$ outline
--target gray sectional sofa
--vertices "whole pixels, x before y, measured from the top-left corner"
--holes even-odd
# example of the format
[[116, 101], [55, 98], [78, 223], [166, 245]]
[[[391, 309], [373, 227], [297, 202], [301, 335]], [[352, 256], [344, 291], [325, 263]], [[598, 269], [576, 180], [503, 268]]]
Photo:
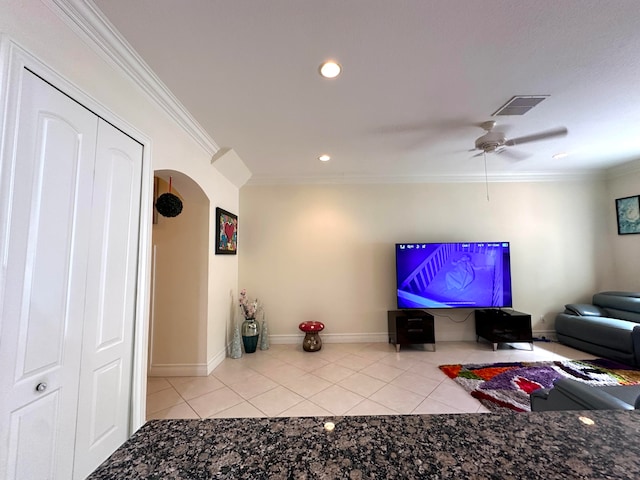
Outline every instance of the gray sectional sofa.
[[544, 411], [573, 410], [632, 410], [640, 408], [640, 385], [608, 386], [595, 386], [570, 378], [561, 378], [555, 382], [552, 389], [544, 388], [536, 390], [530, 394], [531, 410], [535, 412]]
[[593, 294], [592, 304], [571, 304], [565, 305], [565, 311], [557, 316], [555, 322], [555, 327], [558, 340], [562, 343], [586, 352], [621, 362], [633, 366], [640, 367], [640, 293], [610, 291]]

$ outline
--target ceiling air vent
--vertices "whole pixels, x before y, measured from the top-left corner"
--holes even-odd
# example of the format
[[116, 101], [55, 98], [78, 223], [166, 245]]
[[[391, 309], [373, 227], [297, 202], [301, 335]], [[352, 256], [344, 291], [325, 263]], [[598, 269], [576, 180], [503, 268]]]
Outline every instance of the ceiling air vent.
[[505, 104], [492, 114], [492, 116], [505, 115], [523, 115], [544, 100], [549, 95], [537, 95], [535, 96], [514, 96]]

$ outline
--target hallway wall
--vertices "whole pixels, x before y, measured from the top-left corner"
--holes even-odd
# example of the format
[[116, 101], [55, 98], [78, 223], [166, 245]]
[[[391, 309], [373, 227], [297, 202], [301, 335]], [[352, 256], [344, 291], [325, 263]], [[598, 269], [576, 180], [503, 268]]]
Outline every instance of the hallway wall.
[[[183, 200], [183, 210], [177, 217], [167, 217], [157, 214], [157, 222], [152, 229], [153, 257], [152, 300], [150, 334], [150, 375], [157, 376], [207, 374], [207, 351], [208, 271], [209, 249], [208, 238], [210, 230], [209, 219], [210, 202], [194, 181], [176, 172], [159, 171], [155, 174], [172, 178], [172, 193]], [[158, 197], [170, 189], [164, 178], [158, 178]]]

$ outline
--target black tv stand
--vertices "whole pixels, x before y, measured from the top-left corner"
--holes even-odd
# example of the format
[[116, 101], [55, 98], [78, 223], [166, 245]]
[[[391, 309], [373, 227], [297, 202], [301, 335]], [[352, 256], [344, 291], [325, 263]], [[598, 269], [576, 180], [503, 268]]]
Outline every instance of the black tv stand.
[[434, 328], [434, 316], [423, 310], [415, 310], [396, 310], [388, 311], [388, 321], [389, 343], [396, 345], [396, 351], [399, 352], [401, 345], [417, 344], [431, 344], [434, 352], [436, 350]]
[[531, 323], [531, 315], [513, 310], [491, 309], [477, 309], [475, 312], [475, 322], [477, 341], [481, 337], [487, 340], [493, 344], [493, 350], [496, 351], [498, 343], [515, 343], [526, 342], [530, 344], [531, 351], [533, 348], [533, 341]]

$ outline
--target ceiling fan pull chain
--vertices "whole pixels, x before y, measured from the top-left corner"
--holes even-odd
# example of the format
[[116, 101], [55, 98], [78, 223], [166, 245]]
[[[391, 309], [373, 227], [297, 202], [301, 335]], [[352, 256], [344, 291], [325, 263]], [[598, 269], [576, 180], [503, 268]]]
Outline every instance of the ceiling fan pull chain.
[[485, 151], [483, 156], [484, 160], [485, 178], [486, 193], [486, 197], [488, 202], [490, 201], [489, 194], [488, 182], [487, 165], [486, 157], [486, 153]]

